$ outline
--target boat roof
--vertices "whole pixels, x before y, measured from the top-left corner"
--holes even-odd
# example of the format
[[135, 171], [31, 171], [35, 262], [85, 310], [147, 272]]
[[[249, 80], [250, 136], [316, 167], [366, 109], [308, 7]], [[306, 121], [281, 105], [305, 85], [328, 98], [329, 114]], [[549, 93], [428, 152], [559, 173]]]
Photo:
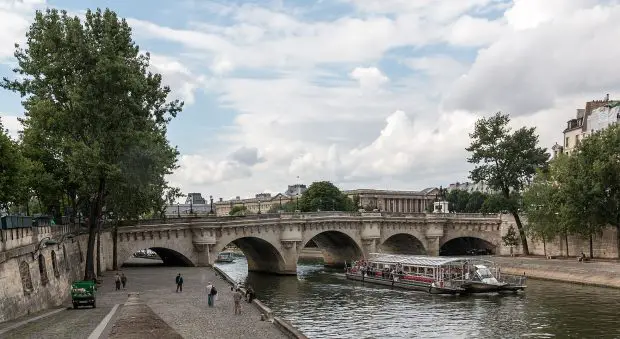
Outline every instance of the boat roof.
[[406, 255], [375, 253], [371, 253], [368, 261], [377, 262], [392, 263], [394, 264], [399, 263], [404, 265], [421, 266], [440, 266], [452, 263], [463, 262], [467, 261], [470, 262], [490, 262], [490, 261], [481, 259], [460, 257], [442, 257], [426, 256]]

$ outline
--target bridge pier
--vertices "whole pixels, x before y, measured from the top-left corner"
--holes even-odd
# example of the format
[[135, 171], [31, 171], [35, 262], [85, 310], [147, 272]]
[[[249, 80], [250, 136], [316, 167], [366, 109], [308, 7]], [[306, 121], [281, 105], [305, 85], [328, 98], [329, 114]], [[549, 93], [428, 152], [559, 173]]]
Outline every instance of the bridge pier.
[[197, 243], [193, 243], [196, 254], [196, 266], [203, 267], [212, 267], [214, 263], [215, 258], [212, 254], [212, 249], [213, 251], [214, 244], [206, 243]]
[[430, 256], [439, 256], [440, 244], [440, 238], [438, 237], [427, 237], [427, 254]]

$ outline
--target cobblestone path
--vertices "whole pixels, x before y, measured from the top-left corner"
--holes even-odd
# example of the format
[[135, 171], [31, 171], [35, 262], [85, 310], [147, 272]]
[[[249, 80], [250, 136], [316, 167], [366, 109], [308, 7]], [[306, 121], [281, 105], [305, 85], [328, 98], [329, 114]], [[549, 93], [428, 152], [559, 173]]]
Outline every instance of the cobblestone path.
[[[67, 309], [53, 315], [29, 323], [0, 335], [1, 338], [21, 339], [26, 338], [46, 339], [57, 338], [86, 339], [108, 313], [115, 304], [123, 304], [127, 299], [128, 292], [140, 292], [140, 298], [159, 316], [184, 338], [266, 338], [273, 339], [287, 337], [271, 323], [260, 320], [260, 313], [254, 306], [247, 303], [242, 303], [242, 314], [234, 316], [233, 311], [232, 293], [227, 282], [217, 276], [212, 269], [192, 267], [133, 267], [121, 269], [128, 278], [127, 290], [114, 291], [113, 278], [115, 272], [106, 272], [97, 296], [97, 308], [84, 307], [77, 310], [70, 308], [70, 300], [66, 302]], [[213, 308], [207, 308], [205, 287], [210, 280], [218, 290], [218, 300]], [[175, 293], [175, 276], [180, 272], [184, 278], [183, 293]], [[7, 327], [24, 320], [19, 319], [14, 321], [0, 324], [0, 332]], [[115, 320], [114, 317], [102, 337], [106, 337]]]

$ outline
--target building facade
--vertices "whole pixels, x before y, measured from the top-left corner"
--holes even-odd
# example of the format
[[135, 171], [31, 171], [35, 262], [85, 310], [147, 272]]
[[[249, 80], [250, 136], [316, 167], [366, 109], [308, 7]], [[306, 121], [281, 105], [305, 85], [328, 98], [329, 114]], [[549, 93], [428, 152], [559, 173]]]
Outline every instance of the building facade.
[[448, 192], [452, 191], [457, 190], [467, 191], [469, 193], [478, 192], [490, 194], [495, 193], [488, 185], [482, 182], [478, 183], [466, 182], [463, 183], [458, 182], [450, 184], [446, 188]]
[[618, 107], [619, 103], [617, 100], [610, 100], [607, 93], [605, 100], [596, 100], [587, 102], [584, 109], [577, 109], [576, 117], [567, 121], [567, 125], [563, 132], [563, 141], [561, 145], [557, 143], [552, 147], [553, 156], [563, 153], [568, 155], [572, 154], [582, 141], [585, 138], [594, 131], [600, 130], [618, 121], [618, 115], [620, 112]]
[[302, 184], [296, 184], [294, 185], [289, 185], [286, 191], [273, 196], [269, 193], [264, 193], [256, 194], [254, 198], [250, 198], [242, 199], [238, 196], [234, 199], [224, 201], [221, 197], [214, 205], [215, 212], [217, 216], [227, 216], [233, 208], [237, 206], [241, 206], [246, 208], [249, 213], [265, 213], [272, 209], [283, 205], [289, 202], [296, 202], [307, 189], [307, 186]]
[[359, 198], [359, 209], [376, 210], [384, 212], [419, 213], [425, 212], [432, 206], [434, 201], [439, 197], [439, 189], [435, 188], [428, 188], [421, 191], [398, 191], [386, 190], [364, 189], [349, 190], [342, 192], [352, 199]]

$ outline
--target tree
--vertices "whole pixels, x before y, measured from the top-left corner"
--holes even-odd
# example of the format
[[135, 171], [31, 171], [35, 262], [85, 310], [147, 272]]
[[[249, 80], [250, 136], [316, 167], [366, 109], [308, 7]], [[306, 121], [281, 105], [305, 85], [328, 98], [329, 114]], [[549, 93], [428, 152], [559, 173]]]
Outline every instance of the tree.
[[299, 207], [302, 212], [319, 211], [329, 211], [333, 210], [338, 211], [355, 211], [356, 207], [351, 199], [350, 199], [335, 186], [331, 182], [325, 181], [312, 183], [299, 200]]
[[455, 189], [446, 194], [446, 199], [449, 203], [449, 210], [458, 213], [462, 213], [466, 212], [467, 206], [470, 199], [470, 193], [463, 190]]
[[510, 247], [510, 251], [511, 257], [513, 254], [513, 248], [518, 245], [519, 241], [519, 239], [517, 236], [513, 226], [511, 225], [507, 231], [506, 235], [502, 236], [502, 240], [505, 246], [509, 246]]
[[589, 252], [591, 259], [593, 256], [593, 236], [601, 233], [606, 226], [609, 219], [606, 211], [608, 207], [608, 200], [610, 189], [601, 177], [599, 169], [604, 168], [609, 161], [602, 153], [607, 146], [603, 142], [600, 134], [596, 133], [583, 141], [579, 146], [576, 153], [567, 160], [567, 167], [560, 178], [561, 191], [564, 204], [562, 215], [564, 222], [577, 234], [589, 239]]
[[242, 206], [236, 205], [238, 206], [234, 206], [229, 212], [229, 215], [232, 216], [244, 216], [248, 213], [247, 208], [246, 206]]
[[287, 212], [289, 213], [294, 212], [296, 208], [295, 203], [295, 201], [289, 200], [280, 206], [279, 204], [275, 204], [269, 209], [267, 213], [279, 213], [281, 209], [283, 212]]
[[478, 120], [475, 125], [474, 132], [470, 134], [471, 144], [466, 150], [472, 153], [467, 162], [477, 165], [470, 173], [470, 177], [475, 183], [484, 182], [492, 189], [499, 192], [509, 203], [508, 210], [514, 217], [520, 236], [524, 255], [529, 253], [526, 235], [519, 214], [518, 206], [515, 202], [515, 195], [511, 196], [511, 192], [520, 193], [536, 172], [536, 170], [545, 166], [549, 157], [545, 148], [538, 147], [538, 136], [535, 132], [535, 128], [529, 128], [523, 127], [513, 132], [508, 126], [510, 120], [509, 116], [499, 112], [490, 117]]
[[27, 193], [28, 187], [28, 179], [27, 174], [29, 165], [27, 161], [22, 155], [18, 144], [8, 136], [8, 131], [4, 127], [0, 118], [0, 209], [9, 209], [10, 205], [28, 204], [29, 198]]
[[469, 199], [465, 207], [465, 212], [468, 213], [480, 213], [482, 208], [482, 206], [487, 198], [488, 195], [478, 191], [474, 191], [469, 195]]
[[[553, 161], [549, 171], [539, 171], [534, 178], [533, 182], [523, 194], [523, 207], [528, 220], [528, 233], [533, 237], [543, 240], [544, 253], [547, 257], [546, 248], [546, 243], [550, 240], [561, 234], [567, 234], [560, 213], [562, 206], [560, 187], [553, 179], [557, 163]], [[568, 250], [566, 254], [568, 257]]]
[[131, 30], [127, 23], [110, 10], [87, 11], [83, 22], [77, 17], [69, 17], [66, 12], [49, 9], [44, 12], [38, 11], [28, 32], [26, 49], [16, 44], [17, 67], [14, 71], [20, 76], [14, 80], [4, 79], [2, 87], [21, 94], [25, 110], [24, 133], [29, 134], [44, 147], [44, 156], [53, 156], [66, 175], [62, 190], [74, 194], [77, 208], [87, 212], [89, 233], [86, 261], [85, 279], [92, 279], [95, 275], [93, 256], [96, 232], [103, 217], [103, 211], [120, 216], [133, 216], [152, 210], [166, 188], [164, 177], [174, 169], [178, 153], [176, 149], [170, 146], [166, 137], [167, 123], [181, 111], [183, 104], [177, 100], [168, 102], [169, 88], [161, 86], [161, 75], [148, 72], [150, 55], [141, 53], [131, 37]]
[[[593, 163], [593, 173], [599, 182], [600, 187], [604, 188], [603, 198], [600, 202], [600, 217], [607, 223], [616, 227], [618, 252], [620, 257], [620, 176], [617, 174], [620, 173], [620, 125], [616, 124], [605, 129], [590, 136], [583, 146], [582, 152], [592, 152], [598, 157], [597, 161]], [[589, 142], [593, 142], [592, 146]]]

